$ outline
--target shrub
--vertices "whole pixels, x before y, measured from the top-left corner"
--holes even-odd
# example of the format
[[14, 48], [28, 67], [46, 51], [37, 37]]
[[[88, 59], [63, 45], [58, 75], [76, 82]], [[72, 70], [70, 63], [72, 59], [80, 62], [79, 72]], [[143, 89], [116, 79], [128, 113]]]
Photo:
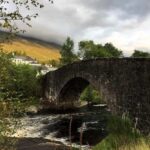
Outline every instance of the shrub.
[[82, 93], [80, 97], [81, 100], [83, 101], [87, 101], [89, 104], [89, 102], [94, 103], [101, 103], [102, 101], [102, 99], [99, 93], [94, 89], [93, 88], [92, 86], [88, 86]]

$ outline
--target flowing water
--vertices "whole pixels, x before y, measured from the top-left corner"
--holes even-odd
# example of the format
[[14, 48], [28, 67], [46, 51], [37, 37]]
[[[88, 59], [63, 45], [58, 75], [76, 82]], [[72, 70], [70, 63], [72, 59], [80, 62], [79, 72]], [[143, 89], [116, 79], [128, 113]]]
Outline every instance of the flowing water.
[[69, 113], [53, 114], [52, 113], [48, 114], [40, 114], [36, 115], [28, 116], [21, 118], [21, 128], [17, 130], [17, 131], [14, 136], [17, 137], [27, 137], [38, 138], [40, 137], [56, 141], [60, 141], [68, 146], [70, 141], [75, 145], [80, 145], [80, 144], [84, 145], [88, 145], [92, 146], [97, 144], [99, 142], [107, 135], [106, 128], [107, 121], [107, 117], [109, 113], [106, 109], [106, 108], [101, 106], [97, 107], [93, 107], [81, 109], [77, 111]]

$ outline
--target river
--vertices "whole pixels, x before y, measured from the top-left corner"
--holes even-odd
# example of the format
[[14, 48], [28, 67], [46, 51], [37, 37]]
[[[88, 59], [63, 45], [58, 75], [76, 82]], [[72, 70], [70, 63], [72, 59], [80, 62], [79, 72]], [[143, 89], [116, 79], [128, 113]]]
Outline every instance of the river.
[[28, 138], [42, 138], [51, 140], [55, 141], [59, 141], [65, 144], [66, 145], [70, 145], [70, 139], [73, 146], [78, 147], [82, 144], [83, 147], [89, 146], [93, 146], [95, 145], [103, 139], [107, 134], [106, 128], [107, 120], [107, 116], [109, 115], [109, 111], [107, 111], [106, 107], [102, 106], [93, 106], [89, 107], [85, 106], [84, 108], [74, 111], [70, 112], [52, 113], [48, 113], [33, 115], [27, 115], [24, 117], [22, 117], [20, 122], [21, 126], [14, 135], [15, 137]]

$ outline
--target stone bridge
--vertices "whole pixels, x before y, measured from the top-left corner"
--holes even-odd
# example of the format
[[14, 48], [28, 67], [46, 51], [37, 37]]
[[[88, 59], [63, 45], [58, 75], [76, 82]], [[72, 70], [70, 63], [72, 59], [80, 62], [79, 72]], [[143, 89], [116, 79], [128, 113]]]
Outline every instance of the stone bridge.
[[104, 101], [105, 101], [112, 112], [118, 114], [128, 113], [130, 117], [137, 121], [139, 127], [145, 129], [148, 133], [150, 130], [150, 59], [142, 59], [124, 58], [120, 59], [114, 58], [104, 58], [102, 59], [97, 59], [82, 61], [67, 65], [55, 71], [47, 73], [43, 78], [43, 100], [48, 101], [49, 106], [52, 108], [64, 109], [69, 107], [75, 104], [75, 102], [79, 100], [81, 92], [90, 84], [101, 94]]

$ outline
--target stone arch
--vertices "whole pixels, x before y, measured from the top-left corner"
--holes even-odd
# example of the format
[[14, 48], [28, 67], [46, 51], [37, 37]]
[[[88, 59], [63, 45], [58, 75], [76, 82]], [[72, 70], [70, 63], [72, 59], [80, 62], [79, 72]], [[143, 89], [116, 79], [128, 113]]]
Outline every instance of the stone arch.
[[57, 101], [59, 105], [59, 107], [64, 109], [69, 108], [73, 108], [75, 104], [79, 99], [82, 92], [90, 83], [88, 80], [81, 77], [75, 77], [73, 78], [72, 78], [66, 82], [65, 83], [62, 88], [59, 92], [57, 97]]
[[[83, 77], [79, 76], [73, 77], [69, 79], [63, 84], [61, 89], [57, 94], [57, 103], [59, 106], [59, 108], [67, 109], [68, 108], [73, 108], [76, 101], [77, 102], [79, 99], [81, 94], [88, 85], [90, 85], [96, 90], [97, 90], [105, 101], [107, 103], [108, 100], [109, 102], [108, 97], [109, 97], [108, 94], [109, 90], [108, 92], [107, 87], [106, 89], [102, 83], [99, 87], [99, 84], [97, 80], [96, 82], [95, 79], [90, 77], [87, 75]], [[97, 82], [97, 84], [95, 83]]]

